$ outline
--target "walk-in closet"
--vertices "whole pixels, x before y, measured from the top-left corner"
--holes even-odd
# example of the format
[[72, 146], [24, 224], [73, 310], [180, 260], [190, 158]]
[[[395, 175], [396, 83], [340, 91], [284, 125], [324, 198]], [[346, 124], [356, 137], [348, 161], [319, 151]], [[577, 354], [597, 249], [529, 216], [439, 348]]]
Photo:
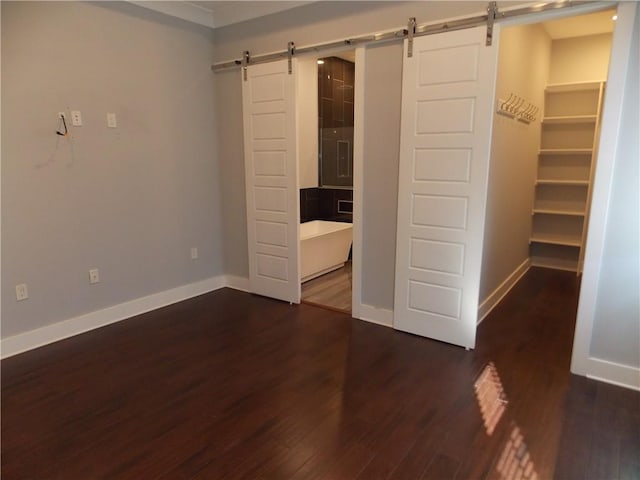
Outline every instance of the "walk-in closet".
[[535, 24], [506, 27], [502, 29], [497, 75], [495, 112], [493, 128], [482, 270], [480, 319], [489, 312], [530, 266], [573, 271], [581, 275], [589, 216], [600, 121], [605, 94], [615, 11], [604, 11]]

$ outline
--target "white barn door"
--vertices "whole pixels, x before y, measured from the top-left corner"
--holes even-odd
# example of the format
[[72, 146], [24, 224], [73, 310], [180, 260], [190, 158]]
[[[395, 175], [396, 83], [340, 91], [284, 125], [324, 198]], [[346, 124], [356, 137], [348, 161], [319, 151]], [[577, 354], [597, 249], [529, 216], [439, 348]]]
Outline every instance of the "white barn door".
[[287, 59], [270, 63], [247, 66], [246, 81], [242, 79], [243, 99], [244, 143], [250, 288], [252, 293], [295, 303], [300, 303], [300, 287], [298, 253], [299, 247], [299, 210], [297, 164], [295, 59], [293, 63], [293, 73], [289, 75]]
[[394, 328], [468, 348], [475, 346], [482, 250], [497, 58], [498, 27], [495, 26], [493, 46], [485, 46], [486, 27], [481, 27], [414, 38], [413, 57], [407, 57], [407, 40], [404, 53], [396, 265], [394, 312]]

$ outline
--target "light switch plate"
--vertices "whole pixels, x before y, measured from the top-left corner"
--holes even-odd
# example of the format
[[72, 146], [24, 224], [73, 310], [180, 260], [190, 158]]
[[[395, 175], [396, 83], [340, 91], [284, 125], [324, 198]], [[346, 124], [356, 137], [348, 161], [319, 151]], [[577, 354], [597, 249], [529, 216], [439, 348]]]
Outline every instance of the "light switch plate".
[[28, 299], [28, 292], [27, 285], [23, 283], [24, 284], [20, 284], [16, 285], [16, 297], [17, 301], [20, 301]]

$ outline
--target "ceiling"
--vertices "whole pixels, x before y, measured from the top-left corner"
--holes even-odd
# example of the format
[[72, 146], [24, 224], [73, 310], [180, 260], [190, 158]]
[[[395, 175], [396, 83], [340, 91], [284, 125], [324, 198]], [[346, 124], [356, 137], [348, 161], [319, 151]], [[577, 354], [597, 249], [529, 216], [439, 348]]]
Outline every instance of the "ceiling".
[[130, 3], [212, 28], [216, 28], [290, 9], [314, 2], [308, 1], [247, 1], [243, 0], [229, 1], [130, 1]]
[[541, 23], [552, 40], [605, 33], [611, 33], [615, 22], [611, 18], [615, 14], [615, 10], [607, 10], [590, 14], [568, 17], [556, 20], [549, 21]]

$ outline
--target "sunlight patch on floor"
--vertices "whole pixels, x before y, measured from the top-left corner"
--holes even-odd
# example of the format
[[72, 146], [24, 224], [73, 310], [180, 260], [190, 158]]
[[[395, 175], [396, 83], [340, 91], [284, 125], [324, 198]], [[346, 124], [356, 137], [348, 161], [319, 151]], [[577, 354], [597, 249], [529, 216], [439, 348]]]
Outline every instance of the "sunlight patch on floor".
[[489, 363], [485, 367], [476, 381], [474, 387], [484, 424], [488, 435], [492, 435], [506, 408], [507, 400], [497, 371], [493, 363]]
[[[501, 418], [506, 411], [508, 402], [497, 369], [491, 361], [485, 367], [474, 384], [474, 388], [481, 413], [486, 431], [489, 436], [493, 434]], [[520, 429], [516, 424], [512, 422], [512, 428], [496, 465], [496, 469], [502, 480], [537, 480], [538, 476], [535, 470], [534, 465]]]
[[538, 476], [535, 470], [534, 465], [522, 434], [518, 426], [514, 425], [510, 435], [504, 447], [496, 467], [502, 478], [506, 480], [537, 480]]

